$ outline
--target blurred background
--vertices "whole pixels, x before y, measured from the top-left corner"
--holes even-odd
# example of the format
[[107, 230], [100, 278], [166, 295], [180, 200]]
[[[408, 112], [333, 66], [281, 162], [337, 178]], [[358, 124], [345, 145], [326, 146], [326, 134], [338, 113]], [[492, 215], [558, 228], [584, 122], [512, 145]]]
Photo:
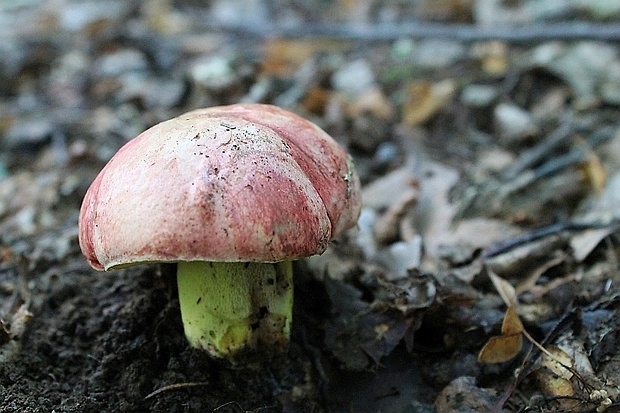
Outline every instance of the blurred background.
[[[620, 117], [620, 0], [210, 0], [92, 0], [0, 0], [0, 381], [0, 412], [139, 411], [353, 411], [358, 412], [573, 411], [617, 408], [616, 370], [617, 225], [620, 214]], [[359, 225], [324, 255], [299, 263], [298, 308], [290, 361], [260, 373], [232, 371], [203, 358], [183, 342], [171, 271], [164, 266], [95, 275], [81, 256], [77, 242], [77, 220], [82, 197], [97, 173], [122, 145], [148, 127], [192, 109], [240, 102], [270, 103], [292, 110], [320, 125], [353, 155], [364, 185], [364, 207]], [[500, 342], [501, 351], [522, 357], [489, 364], [477, 354], [491, 336], [504, 334], [500, 326], [510, 305], [516, 305], [527, 330], [546, 347], [555, 346], [574, 371], [553, 370], [527, 339], [522, 347]], [[524, 374], [514, 376], [522, 361]]]

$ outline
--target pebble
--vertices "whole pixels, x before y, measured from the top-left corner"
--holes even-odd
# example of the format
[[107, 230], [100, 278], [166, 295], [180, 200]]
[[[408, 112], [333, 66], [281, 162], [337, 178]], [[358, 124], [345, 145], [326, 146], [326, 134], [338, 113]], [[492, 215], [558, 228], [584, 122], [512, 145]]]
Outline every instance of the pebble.
[[105, 54], [97, 59], [94, 65], [96, 69], [96, 74], [101, 77], [108, 77], [117, 76], [124, 73], [138, 71], [142, 72], [148, 70], [148, 62], [144, 53], [139, 50], [127, 48], [129, 49], [122, 49], [111, 53]]
[[209, 90], [216, 91], [221, 91], [233, 85], [237, 80], [237, 76], [235, 72], [232, 68], [230, 59], [220, 55], [200, 58], [192, 64], [190, 68], [190, 76], [194, 82]]
[[515, 143], [534, 134], [537, 130], [530, 113], [514, 104], [508, 103], [499, 103], [494, 110], [494, 120], [500, 137], [509, 143], [511, 142]]
[[332, 75], [331, 80], [334, 89], [348, 96], [354, 96], [370, 88], [375, 83], [375, 75], [369, 63], [363, 59], [358, 59], [344, 65]]
[[378, 252], [377, 257], [377, 261], [384, 265], [389, 271], [388, 279], [393, 280], [407, 276], [409, 270], [416, 269], [420, 267], [422, 256], [422, 238], [418, 235], [406, 241], [398, 241], [391, 244], [386, 248]]
[[470, 84], [463, 88], [460, 98], [462, 103], [468, 106], [478, 108], [486, 107], [493, 103], [494, 100], [498, 97], [500, 92], [497, 87], [491, 85], [477, 84]]
[[453, 64], [457, 61], [465, 56], [467, 49], [460, 43], [452, 40], [432, 39], [418, 41], [412, 53], [410, 59], [416, 66], [426, 69], [438, 69], [447, 67]]

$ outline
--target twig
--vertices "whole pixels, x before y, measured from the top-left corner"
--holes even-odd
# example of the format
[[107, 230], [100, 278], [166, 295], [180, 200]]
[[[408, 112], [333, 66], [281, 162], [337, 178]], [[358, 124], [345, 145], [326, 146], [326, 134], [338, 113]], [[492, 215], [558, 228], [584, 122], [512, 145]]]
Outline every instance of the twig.
[[515, 43], [533, 43], [552, 40], [575, 40], [579, 39], [620, 41], [620, 24], [601, 24], [579, 21], [512, 26], [508, 25], [486, 26], [466, 24], [446, 24], [427, 22], [382, 23], [360, 25], [336, 23], [315, 23], [290, 27], [267, 22], [263, 24], [231, 23], [223, 23], [201, 17], [194, 22], [197, 26], [206, 30], [262, 38], [327, 38], [370, 42], [391, 41], [403, 38], [430, 38], [449, 39], [466, 42], [486, 40], [499, 40]]
[[545, 158], [568, 138], [572, 135], [575, 129], [571, 121], [567, 119], [556, 129], [539, 143], [530, 149], [524, 151], [520, 154], [519, 158], [506, 169], [502, 175], [503, 180], [512, 180], [527, 169], [533, 166]]
[[620, 221], [614, 220], [610, 222], [588, 222], [566, 221], [551, 224], [547, 226], [536, 228], [528, 232], [501, 242], [486, 249], [482, 255], [484, 259], [488, 259], [494, 257], [531, 242], [550, 236], [567, 232], [574, 232], [592, 229], [607, 228], [620, 228]]
[[514, 391], [521, 380], [523, 376], [523, 371], [526, 370], [528, 364], [532, 364], [530, 357], [532, 353], [534, 346], [530, 346], [525, 356], [522, 360], [517, 375], [512, 378], [508, 383], [500, 396], [496, 401], [492, 407], [489, 412], [492, 413], [499, 413], [503, 412], [503, 408], [505, 404], [511, 396]]
[[226, 407], [233, 406], [243, 413], [256, 413], [265, 410], [274, 408], [277, 406], [263, 406], [253, 410], [247, 410], [242, 407], [237, 401], [230, 401], [228, 402], [223, 404], [213, 409], [213, 413], [220, 410]]
[[576, 369], [571, 366], [565, 364], [553, 354], [546, 349], [543, 345], [539, 343], [524, 329], [523, 332], [524, 336], [541, 352], [552, 360], [556, 362], [571, 373], [576, 378], [581, 382], [585, 389], [591, 392], [593, 386], [589, 384], [586, 380]]
[[146, 396], [143, 400], [146, 400], [166, 391], [168, 391], [188, 388], [192, 387], [205, 386], [209, 384], [208, 382], [190, 382], [186, 383], [178, 383], [164, 386], [154, 391]]

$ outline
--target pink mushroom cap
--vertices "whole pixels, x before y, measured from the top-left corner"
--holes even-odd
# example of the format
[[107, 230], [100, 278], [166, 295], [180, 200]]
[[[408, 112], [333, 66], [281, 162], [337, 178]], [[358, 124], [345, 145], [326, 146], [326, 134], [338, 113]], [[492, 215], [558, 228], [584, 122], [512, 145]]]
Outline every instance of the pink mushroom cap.
[[79, 216], [79, 244], [92, 267], [100, 270], [146, 262], [191, 261], [243, 262], [278, 262], [322, 253], [331, 239], [357, 223], [361, 205], [360, 184], [349, 155], [323, 130], [300, 116], [274, 106], [258, 104], [240, 104], [196, 110], [153, 126], [123, 146], [100, 172], [85, 195]]

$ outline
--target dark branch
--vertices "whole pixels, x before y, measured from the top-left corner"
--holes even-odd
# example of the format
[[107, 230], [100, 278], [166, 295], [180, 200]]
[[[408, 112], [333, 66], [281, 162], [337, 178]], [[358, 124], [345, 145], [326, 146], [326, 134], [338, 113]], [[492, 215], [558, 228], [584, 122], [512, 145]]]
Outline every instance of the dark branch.
[[620, 24], [601, 24], [579, 21], [559, 23], [536, 24], [511, 27], [507, 25], [501, 26], [482, 26], [462, 24], [447, 24], [420, 22], [385, 24], [354, 25], [348, 24], [317, 24], [289, 27], [265, 24], [225, 24], [214, 22], [207, 22], [203, 21], [196, 22], [203, 28], [208, 30], [260, 38], [302, 38], [306, 39], [319, 38], [328, 38], [371, 42], [390, 41], [402, 38], [428, 38], [449, 39], [467, 42], [486, 40], [499, 40], [515, 43], [533, 43], [552, 40], [620, 40]]

